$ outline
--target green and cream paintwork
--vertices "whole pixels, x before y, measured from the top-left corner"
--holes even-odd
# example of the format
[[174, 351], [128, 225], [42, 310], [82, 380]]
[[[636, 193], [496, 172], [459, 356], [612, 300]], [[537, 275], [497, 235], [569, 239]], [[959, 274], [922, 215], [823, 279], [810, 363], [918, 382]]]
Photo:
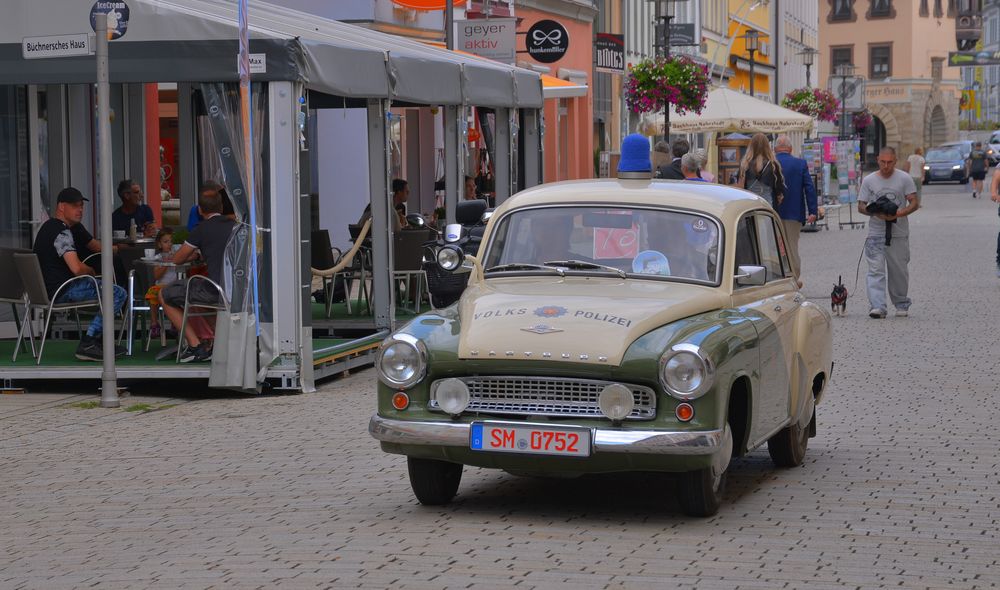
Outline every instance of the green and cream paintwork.
[[[548, 184], [518, 194], [496, 210], [485, 232], [481, 254], [488, 249], [492, 232], [503, 215], [520, 208], [564, 205], [667, 208], [706, 214], [719, 222], [723, 233], [721, 283], [714, 285], [575, 274], [562, 277], [546, 274], [484, 278], [478, 269], [458, 305], [419, 316], [400, 330], [423, 341], [428, 351], [427, 377], [406, 391], [412, 401], [406, 410], [395, 411], [390, 400], [396, 390], [379, 383], [378, 412], [369, 428], [387, 452], [515, 471], [556, 472], [597, 472], [639, 470], [686, 471], [710, 467], [724, 471], [733, 447], [738, 456], [756, 447], [790, 424], [808, 425], [832, 370], [830, 316], [826, 309], [805, 300], [790, 277], [755, 286], [736, 286], [734, 227], [747, 215], [777, 216], [763, 200], [744, 191], [707, 183], [613, 179]], [[588, 426], [612, 441], [615, 432], [638, 433], [639, 444], [597, 446], [589, 459], [494, 454], [470, 451], [460, 428], [478, 418], [509, 421], [506, 417], [462, 416], [454, 419], [428, 409], [431, 383], [437, 379], [468, 375], [550, 376], [608, 380], [647, 386], [657, 391], [657, 417], [649, 421], [627, 421], [616, 427], [607, 419], [557, 419], [552, 423]], [[676, 343], [695, 343], [712, 361], [716, 374], [710, 391], [692, 402], [696, 417], [686, 424], [673, 415], [678, 401], [664, 390], [658, 376], [659, 356]], [[719, 443], [699, 452], [669, 445], [670, 437], [644, 440], [641, 433], [691, 433], [719, 432]], [[729, 396], [736, 382], [749, 388], [749, 411], [742, 429], [727, 426]], [[728, 440], [734, 430], [743, 435], [741, 440]], [[539, 323], [550, 329], [531, 332]], [[547, 422], [546, 417], [532, 417], [532, 422]]]

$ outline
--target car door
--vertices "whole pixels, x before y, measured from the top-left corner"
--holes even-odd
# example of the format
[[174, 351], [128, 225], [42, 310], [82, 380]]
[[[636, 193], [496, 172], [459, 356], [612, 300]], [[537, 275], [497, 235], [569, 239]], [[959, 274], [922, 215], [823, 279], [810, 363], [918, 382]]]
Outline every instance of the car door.
[[790, 383], [791, 367], [794, 357], [794, 328], [796, 312], [802, 299], [795, 287], [795, 280], [791, 273], [778, 220], [772, 213], [760, 211], [747, 215], [741, 220], [739, 232], [747, 235], [743, 239], [737, 234], [737, 249], [736, 266], [755, 260], [757, 265], [766, 267], [766, 284], [753, 286], [734, 286], [734, 306], [754, 321], [759, 337], [759, 358], [758, 387], [753, 393], [753, 418], [748, 439], [751, 446], [755, 446], [786, 425], [791, 414]]

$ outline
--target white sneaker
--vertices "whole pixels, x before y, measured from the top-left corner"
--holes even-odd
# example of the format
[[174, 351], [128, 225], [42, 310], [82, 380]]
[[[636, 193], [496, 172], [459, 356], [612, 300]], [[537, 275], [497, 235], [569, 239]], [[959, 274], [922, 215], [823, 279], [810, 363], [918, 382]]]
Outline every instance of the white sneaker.
[[887, 316], [885, 312], [876, 308], [872, 308], [869, 313], [869, 317], [875, 319], [881, 319]]
[[907, 317], [908, 315], [908, 310], [906, 309], [896, 309], [895, 314], [896, 317]]

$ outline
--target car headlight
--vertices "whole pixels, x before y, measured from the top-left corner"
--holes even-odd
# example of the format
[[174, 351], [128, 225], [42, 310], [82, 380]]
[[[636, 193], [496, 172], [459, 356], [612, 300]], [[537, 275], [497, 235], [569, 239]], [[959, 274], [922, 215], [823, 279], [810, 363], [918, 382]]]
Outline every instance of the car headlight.
[[682, 343], [673, 346], [661, 356], [659, 363], [659, 370], [661, 383], [672, 396], [684, 400], [692, 400], [698, 398], [709, 390], [714, 379], [714, 368], [710, 360], [702, 352], [698, 346], [687, 343]]
[[955, 165], [951, 168], [954, 170], [958, 170], [962, 169], [962, 166], [960, 165]]
[[426, 373], [427, 361], [427, 353], [425, 345], [419, 340], [408, 334], [397, 334], [384, 341], [380, 347], [376, 364], [379, 377], [386, 385], [396, 388], [409, 388], [423, 379]]
[[926, 171], [928, 171], [930, 170], [930, 166], [928, 165], [926, 165], [922, 168]]

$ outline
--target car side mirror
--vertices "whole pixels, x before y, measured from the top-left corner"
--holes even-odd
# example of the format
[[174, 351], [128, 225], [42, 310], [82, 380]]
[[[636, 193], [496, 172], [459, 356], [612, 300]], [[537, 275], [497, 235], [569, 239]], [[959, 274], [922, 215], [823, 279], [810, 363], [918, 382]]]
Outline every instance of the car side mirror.
[[766, 284], [767, 270], [764, 266], [746, 265], [740, 265], [734, 277], [738, 286], [757, 286]]

